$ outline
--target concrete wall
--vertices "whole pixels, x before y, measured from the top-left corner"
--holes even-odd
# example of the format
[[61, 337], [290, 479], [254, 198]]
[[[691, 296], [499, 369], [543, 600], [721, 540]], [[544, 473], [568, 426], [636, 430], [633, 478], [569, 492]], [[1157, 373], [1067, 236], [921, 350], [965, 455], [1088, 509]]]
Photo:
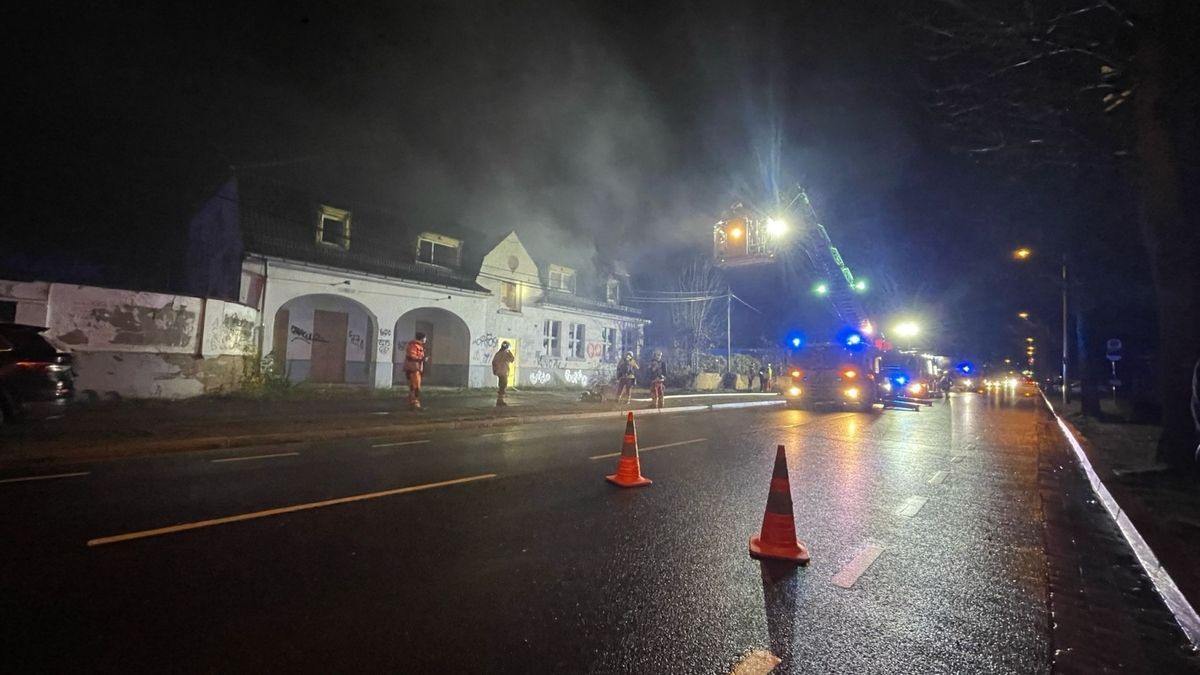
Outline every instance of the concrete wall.
[[0, 281], [0, 298], [18, 301], [17, 322], [46, 326], [45, 335], [60, 347], [74, 354], [77, 389], [83, 398], [148, 397], [178, 398], [239, 387], [249, 357], [255, 353], [257, 312], [252, 308], [228, 302], [183, 296], [44, 282], [25, 283]]

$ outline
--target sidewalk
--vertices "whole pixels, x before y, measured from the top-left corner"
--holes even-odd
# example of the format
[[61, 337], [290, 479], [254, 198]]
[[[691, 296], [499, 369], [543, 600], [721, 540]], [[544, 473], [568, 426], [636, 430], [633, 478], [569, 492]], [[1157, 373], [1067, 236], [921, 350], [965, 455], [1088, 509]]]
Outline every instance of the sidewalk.
[[[208, 397], [178, 401], [138, 400], [77, 405], [59, 419], [29, 422], [0, 429], [0, 468], [24, 465], [85, 461], [231, 447], [312, 441], [446, 429], [520, 424], [556, 417], [608, 414], [649, 408], [649, 403], [634, 400], [630, 406], [580, 401], [580, 391], [533, 390], [510, 393], [507, 407], [496, 408], [494, 390], [428, 389], [421, 396], [426, 408], [421, 412], [408, 411], [403, 388], [390, 390], [314, 390], [270, 398]], [[667, 409], [741, 402], [779, 400], [775, 395], [717, 393], [666, 397]]]
[[1120, 422], [1121, 412], [1105, 401], [1105, 421], [1082, 417], [1078, 401], [1068, 406], [1064, 415], [1061, 403], [1054, 402], [1055, 409], [1082, 437], [1084, 450], [1099, 477], [1193, 607], [1200, 607], [1200, 479], [1197, 475], [1171, 471], [1155, 462], [1155, 450], [1160, 431], [1158, 426]]

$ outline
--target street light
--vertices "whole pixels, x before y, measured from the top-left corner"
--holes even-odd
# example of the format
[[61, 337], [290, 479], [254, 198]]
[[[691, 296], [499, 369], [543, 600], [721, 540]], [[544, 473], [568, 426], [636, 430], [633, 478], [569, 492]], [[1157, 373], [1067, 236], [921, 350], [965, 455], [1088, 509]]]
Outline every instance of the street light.
[[[1062, 385], [1061, 400], [1065, 408], [1069, 401], [1070, 384], [1068, 378], [1069, 343], [1068, 334], [1068, 264], [1067, 257], [1064, 251], [1061, 260], [1061, 296], [1062, 346], [1061, 365]], [[1029, 248], [1022, 247], [1013, 251], [1013, 257], [1017, 260], [1026, 260], [1033, 254]]]
[[1032, 343], [1035, 341], [1033, 337], [1026, 337], [1026, 342], [1031, 343]]
[[768, 218], [766, 225], [766, 230], [769, 237], [778, 238], [782, 236], [787, 232], [788, 228], [786, 221], [775, 218]]
[[1023, 320], [1028, 320], [1030, 316], [1028, 312], [1020, 312], [1016, 315]]

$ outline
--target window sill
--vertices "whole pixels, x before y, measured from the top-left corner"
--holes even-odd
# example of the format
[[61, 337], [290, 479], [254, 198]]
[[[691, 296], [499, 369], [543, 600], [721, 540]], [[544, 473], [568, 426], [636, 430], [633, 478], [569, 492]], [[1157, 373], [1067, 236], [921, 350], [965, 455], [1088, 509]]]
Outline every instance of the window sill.
[[523, 313], [519, 310], [514, 310], [502, 307], [497, 310], [498, 314], [506, 315], [519, 316], [523, 316]]

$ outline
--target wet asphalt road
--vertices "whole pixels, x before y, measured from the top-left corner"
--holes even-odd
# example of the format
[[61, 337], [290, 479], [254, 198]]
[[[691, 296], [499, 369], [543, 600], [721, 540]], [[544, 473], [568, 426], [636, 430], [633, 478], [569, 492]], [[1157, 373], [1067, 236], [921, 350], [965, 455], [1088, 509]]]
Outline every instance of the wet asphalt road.
[[[769, 408], [642, 418], [638, 425], [643, 474], [656, 481], [649, 487], [623, 491], [605, 482], [619, 449], [623, 427], [607, 421], [517, 427], [505, 432], [454, 432], [234, 450], [59, 468], [45, 473], [90, 473], [50, 480], [0, 483], [1, 570], [4, 661], [22, 672], [554, 672], [728, 673], [749, 650], [766, 649], [784, 660], [776, 672], [1006, 673], [1091, 672], [1098, 662], [1128, 673], [1194, 668], [1179, 633], [1121, 544], [1078, 484], [1038, 399], [967, 394], [918, 412], [821, 413]], [[805, 569], [763, 564], [747, 556], [747, 539], [761, 524], [776, 443], [786, 445], [799, 534], [814, 559]], [[89, 540], [289, 506], [300, 510], [91, 547]], [[1093, 604], [1129, 621], [1120, 636], [1089, 632]], [[847, 567], [868, 549], [879, 555], [846, 589]], [[358, 495], [362, 500], [314, 508], [312, 503]], [[373, 494], [433, 484], [417, 492]], [[1083, 552], [1060, 542], [1088, 541]], [[1054, 597], [1077, 598], [1066, 607]]]

